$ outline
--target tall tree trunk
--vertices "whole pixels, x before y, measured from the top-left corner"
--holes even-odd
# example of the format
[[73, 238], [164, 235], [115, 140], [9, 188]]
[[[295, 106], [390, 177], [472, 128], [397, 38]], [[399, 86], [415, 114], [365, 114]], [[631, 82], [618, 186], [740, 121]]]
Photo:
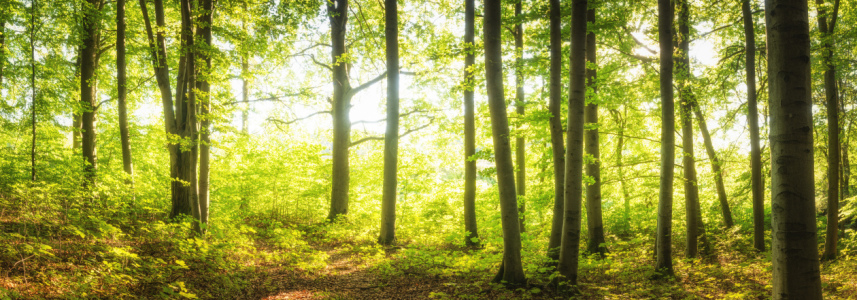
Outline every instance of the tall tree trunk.
[[571, 285], [577, 285], [581, 219], [583, 160], [584, 113], [586, 90], [585, 82], [586, 76], [586, 45], [588, 0], [572, 0], [571, 25], [570, 73], [568, 118], [567, 125], [568, 130], [566, 144], [568, 148], [566, 153], [564, 209], [564, 219], [558, 269], [562, 281], [567, 281]]
[[202, 226], [200, 232], [205, 231], [208, 223], [209, 213], [210, 161], [211, 105], [210, 80], [212, 72], [211, 67], [212, 39], [211, 27], [213, 23], [212, 15], [213, 11], [212, 0], [202, 0], [201, 13], [198, 20], [196, 33], [199, 41], [199, 54], [204, 64], [199, 71], [199, 75], [197, 79], [197, 88], [199, 92], [200, 102], [199, 111], [202, 117], [200, 124], [199, 161], [198, 195], [199, 199], [199, 222]]
[[839, 212], [839, 194], [840, 162], [839, 113], [838, 95], [839, 95], [836, 78], [836, 69], [833, 59], [835, 48], [835, 42], [833, 37], [838, 11], [839, 0], [835, 0], [834, 8], [829, 24], [827, 20], [827, 12], [824, 6], [825, 0], [816, 0], [818, 26], [821, 33], [821, 42], [823, 46], [822, 63], [825, 67], [824, 78], [825, 94], [827, 102], [828, 132], [828, 153], [827, 157], [828, 163], [827, 223], [825, 243], [822, 259], [827, 260], [834, 260], [837, 255]]
[[35, 48], [36, 22], [36, 12], [38, 4], [37, 0], [32, 0], [30, 9], [31, 17], [30, 32], [31, 76], [30, 80], [31, 86], [31, 97], [32, 101], [31, 110], [31, 128], [32, 132], [31, 155], [31, 181], [36, 182], [36, 145], [37, 135], [36, 128], [37, 124], [36, 113], [37, 108], [36, 87], [36, 71]]
[[615, 119], [619, 126], [618, 140], [616, 146], [616, 165], [618, 170], [618, 174], [620, 182], [620, 188], [622, 193], [623, 211], [623, 225], [625, 232], [623, 233], [627, 235], [631, 233], [630, 216], [631, 212], [630, 205], [630, 197], [627, 188], [623, 158], [624, 142], [624, 133], [626, 125], [627, 106], [623, 106], [624, 113], [620, 115], [619, 110], [612, 110]]
[[249, 89], [250, 91], [249, 81], [246, 76], [249, 76], [249, 66], [248, 59], [246, 55], [242, 55], [241, 67], [242, 93], [242, 102], [244, 105], [241, 112], [242, 116], [242, 133], [246, 135], [249, 134], [248, 120], [249, 118]]
[[475, 0], [465, 0], [465, 33], [464, 40], [465, 46], [464, 89], [464, 115], [465, 171], [464, 212], [465, 229], [467, 233], [465, 240], [465, 244], [469, 246], [474, 246], [479, 245], [475, 210], [476, 186], [476, 161], [473, 157], [475, 154], [475, 122], [474, 91], [474, 77], [473, 66], [475, 62], [475, 54], [476, 48], [474, 40], [475, 30]]
[[397, 168], [399, 124], [399, 72], [398, 21], [397, 0], [385, 0], [385, 26], [387, 73], [387, 125], [385, 139], [383, 187], [382, 203], [381, 228], [379, 243], [384, 244], [392, 244], [395, 240], [395, 217], [397, 193]]
[[721, 170], [723, 163], [716, 154], [704, 116], [698, 103], [694, 102], [692, 108], [697, 119], [701, 134], [703, 136], [704, 144], [707, 154], [711, 163], [712, 172], [714, 175], [716, 189], [725, 227], [730, 228], [734, 225], [730, 208], [728, 202]]
[[682, 154], [686, 211], [686, 257], [691, 258], [697, 257], [698, 243], [701, 239], [703, 253], [707, 253], [709, 249], [703, 221], [701, 217], [695, 162], [693, 134], [693, 117], [692, 108], [696, 103], [692, 89], [689, 53], [689, 37], [690, 15], [688, 0], [679, 0], [679, 51], [677, 55], [677, 62], [676, 70], [678, 74], [677, 83], [679, 87], [680, 109], [680, 114], [682, 125]]
[[4, 69], [6, 62], [6, 57], [5, 28], [6, 20], [7, 16], [4, 14], [0, 16], [0, 86], [3, 86], [3, 81]]
[[484, 5], [483, 32], [485, 53], [486, 87], [488, 98], [497, 173], [497, 180], [499, 191], [504, 247], [503, 261], [494, 281], [498, 282], [503, 281], [511, 285], [521, 285], [526, 283], [521, 260], [521, 238], [519, 229], [517, 204], [514, 180], [514, 170], [512, 162], [509, 129], [504, 96], [501, 42], [501, 0], [485, 0]]
[[[195, 41], [193, 29], [193, 0], [180, 0], [180, 7], [182, 20], [181, 25], [181, 48], [180, 67], [177, 82], [178, 88], [176, 93], [177, 97], [177, 109], [181, 108], [178, 114], [179, 119], [178, 125], [179, 135], [183, 140], [191, 142], [189, 149], [181, 149], [181, 167], [179, 177], [185, 184], [181, 186], [187, 202], [188, 211], [178, 213], [191, 215], [196, 221], [200, 220], [197, 173], [197, 168], [199, 145], [196, 98], [196, 93], [194, 89], [196, 82], [196, 75]], [[201, 231], [198, 221], [194, 223], [196, 231]]]
[[127, 182], [133, 186], [133, 170], [128, 123], [126, 97], [127, 99], [127, 91], [125, 45], [125, 33], [126, 29], [125, 16], [125, 0], [116, 0], [117, 11], [116, 22], [117, 26], [116, 37], [116, 43], [117, 93], [118, 111], [121, 147], [122, 148], [123, 168], [129, 177]]
[[345, 61], [339, 62], [340, 58], [346, 54], [345, 36], [348, 17], [348, 0], [333, 0], [328, 2], [327, 7], [331, 29], [333, 98], [333, 114], [332, 173], [332, 185], [331, 204], [328, 219], [332, 221], [338, 217], [347, 215], [349, 197], [348, 193], [350, 176], [349, 171], [349, 162], [350, 132], [351, 124], [349, 116], [350, 104], [349, 90], [351, 89], [348, 73], [349, 62]]
[[475, 7], [474, 0], [465, 0], [465, 46], [467, 50], [465, 56], [465, 83], [464, 100], [465, 114], [464, 118], [465, 136], [465, 182], [464, 207], [465, 229], [467, 232], [465, 243], [470, 246], [478, 245], [478, 236], [475, 212], [475, 204], [476, 188], [475, 184], [476, 176], [476, 160], [471, 158], [475, 153], [475, 140], [474, 91], [473, 72], [472, 67], [475, 61], [474, 25], [475, 21]]
[[748, 120], [750, 132], [751, 152], [751, 185], [753, 204], [754, 240], [754, 247], [759, 251], [765, 251], [764, 230], [764, 185], [762, 181], [762, 172], [760, 142], [758, 119], [756, 86], [755, 69], [755, 57], [756, 53], [755, 44], [755, 32], [750, 4], [750, 0], [743, 0], [742, 9], [744, 23], [745, 39], [745, 66], [748, 106]]
[[[598, 253], [602, 258], [607, 251], [605, 246], [604, 229], [602, 218], [602, 198], [601, 191], [600, 160], [598, 110], [598, 106], [594, 97], [597, 92], [597, 68], [586, 68], [586, 82], [587, 90], [592, 92], [591, 99], [585, 108], [584, 122], [590, 127], [585, 132], [585, 152], [592, 157], [593, 161], [586, 165], [586, 175], [592, 178], [594, 182], [586, 187], [586, 198], [587, 222], [589, 236], [587, 250], [591, 253]], [[592, 66], [597, 66], [596, 47], [596, 37], [594, 31], [589, 31], [586, 37], [586, 63]], [[590, 6], [587, 12], [587, 22], [596, 23], [596, 10]]]
[[[525, 113], [525, 106], [523, 58], [523, 21], [519, 20], [522, 13], [522, 0], [518, 0], [515, 4], [515, 11], [516, 23], [514, 32], [515, 48], [516, 101], [515, 102], [516, 112], [521, 118]], [[516, 148], [515, 152], [516, 156], [516, 190], [518, 197], [519, 223], [520, 231], [525, 233], [525, 220], [526, 204], [525, 200], [526, 186], [526, 164], [525, 141], [522, 128], [520, 128], [516, 138]]]
[[559, 248], [561, 244], [564, 209], [565, 159], [565, 153], [561, 115], [562, 75], [562, 65], [561, 8], [559, 0], [550, 0], [550, 75], [549, 108], [551, 115], [549, 120], [550, 126], [551, 142], [554, 172], [554, 204], [551, 230], [548, 249], [548, 256], [554, 260], [559, 260]]
[[80, 77], [80, 106], [82, 110], [81, 118], [82, 132], [81, 136], [83, 157], [85, 161], [84, 172], [84, 187], [92, 188], [95, 182], [97, 165], [96, 156], [96, 125], [97, 119], [96, 77], [98, 45], [97, 41], [100, 29], [98, 23], [99, 9], [101, 5], [100, 0], [87, 0], [85, 7], [81, 10], [83, 14], [82, 21], [82, 39]]
[[673, 25], [674, 9], [671, 0], [658, 0], [658, 25], [660, 52], [660, 87], [662, 110], [660, 182], [656, 244], [656, 270], [665, 276], [673, 276], [672, 249], [672, 218], [674, 171], [675, 147], [675, 117], [673, 93]]
[[773, 299], [822, 299], [815, 213], [814, 170], [813, 152], [810, 49], [808, 9], [807, 0], [765, 0], [765, 10], [767, 31], [768, 73], [770, 112], [770, 136], [772, 171], [771, 185], [772, 193], [772, 229]]

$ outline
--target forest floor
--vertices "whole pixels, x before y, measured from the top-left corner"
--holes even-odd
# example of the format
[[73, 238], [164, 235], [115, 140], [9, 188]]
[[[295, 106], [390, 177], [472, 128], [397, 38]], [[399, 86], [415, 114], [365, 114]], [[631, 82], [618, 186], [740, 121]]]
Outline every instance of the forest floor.
[[[472, 249], [446, 244], [429, 245], [408, 240], [394, 246], [377, 246], [370, 233], [346, 224], [301, 225], [246, 219], [227, 229], [214, 227], [205, 238], [194, 237], [187, 222], [163, 222], [157, 214], [130, 214], [105, 212], [98, 217], [71, 209], [56, 211], [34, 209], [26, 211], [0, 206], [0, 299], [80, 299], [84, 298], [137, 299], [549, 299], [566, 299], [570, 295], [561, 295], [546, 286], [553, 272], [545, 263], [543, 252], [525, 250], [539, 247], [542, 242], [525, 243], [524, 262], [530, 284], [512, 289], [490, 282], [502, 254], [498, 248]], [[770, 294], [770, 260], [767, 254], [754, 252], [744, 234], [733, 232], [714, 242], [714, 254], [704, 259], [683, 259], [681, 239], [675, 239], [675, 278], [652, 281], [651, 241], [640, 237], [618, 238], [611, 236], [608, 246], [611, 252], [605, 258], [581, 257], [578, 299], [768, 299]], [[857, 258], [845, 254], [838, 261], [822, 264], [823, 289], [826, 299], [857, 299]]]

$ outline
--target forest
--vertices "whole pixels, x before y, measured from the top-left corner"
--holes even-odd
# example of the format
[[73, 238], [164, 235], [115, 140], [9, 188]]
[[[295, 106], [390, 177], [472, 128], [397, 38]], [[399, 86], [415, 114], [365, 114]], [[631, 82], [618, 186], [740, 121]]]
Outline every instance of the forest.
[[857, 299], [857, 184], [852, 184], [849, 146], [857, 142], [857, 48], [857, 2], [834, 0], [546, 0], [137, 0], [0, 0], [0, 299]]

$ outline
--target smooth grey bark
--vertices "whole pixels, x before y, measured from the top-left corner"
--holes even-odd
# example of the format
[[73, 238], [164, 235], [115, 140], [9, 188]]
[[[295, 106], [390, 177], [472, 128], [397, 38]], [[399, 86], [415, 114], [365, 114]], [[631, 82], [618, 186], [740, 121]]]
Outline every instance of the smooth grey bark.
[[827, 123], [828, 135], [827, 176], [828, 180], [826, 233], [824, 251], [821, 257], [824, 261], [836, 259], [839, 227], [839, 187], [841, 155], [839, 130], [839, 95], [836, 78], [836, 67], [833, 60], [836, 49], [833, 36], [838, 12], [839, 0], [835, 0], [834, 8], [828, 24], [827, 17], [827, 11], [824, 6], [825, 0], [816, 0], [817, 18], [823, 48], [822, 63], [825, 69], [824, 76], [824, 85], [826, 101]]
[[37, 178], [36, 171], [36, 147], [37, 133], [36, 129], [37, 123], [36, 112], [37, 108], [36, 87], [36, 71], [35, 48], [36, 22], [36, 13], [38, 5], [38, 1], [34, 0], [31, 3], [30, 12], [31, 16], [29, 32], [30, 37], [30, 41], [29, 41], [31, 53], [30, 59], [31, 75], [30, 81], [31, 85], [31, 98], [32, 102], [31, 109], [31, 131], [32, 135], [31, 150], [31, 181], [35, 182]]
[[[187, 50], [181, 52], [179, 73], [176, 81], [178, 86], [177, 97], [177, 109], [181, 109], [178, 113], [177, 125], [181, 139], [191, 142], [189, 149], [181, 148], [182, 162], [179, 177], [183, 182], [189, 183], [182, 186], [189, 207], [187, 212], [178, 212], [182, 214], [187, 214], [193, 217], [196, 221], [200, 221], [198, 173], [197, 167], [199, 150], [197, 94], [195, 88], [197, 71], [196, 64], [195, 37], [193, 31], [193, 14], [195, 10], [193, 0], [180, 0], [181, 18], [181, 40], [182, 48]], [[201, 231], [199, 222], [194, 222], [194, 228], [197, 232]]]
[[762, 181], [762, 173], [760, 141], [757, 102], [755, 70], [755, 57], [756, 53], [755, 42], [755, 32], [750, 4], [750, 0], [743, 0], [742, 9], [745, 37], [745, 66], [747, 93], [748, 113], [748, 120], [750, 132], [751, 153], [751, 185], [753, 209], [754, 235], [754, 246], [757, 251], [764, 251], [766, 247], [764, 239], [765, 238], [764, 227], [764, 185]]
[[495, 164], [497, 172], [497, 184], [499, 193], [504, 246], [503, 260], [497, 275], [494, 279], [495, 282], [504, 282], [510, 285], [522, 285], [526, 283], [526, 279], [521, 261], [521, 237], [519, 229], [517, 205], [510, 139], [510, 134], [504, 97], [501, 40], [502, 21], [501, 16], [502, 0], [485, 0], [484, 4], [483, 33], [484, 38], [486, 83], [495, 155]]
[[116, 57], [117, 79], [117, 92], [118, 114], [123, 164], [123, 168], [128, 176], [128, 181], [129, 185], [133, 186], [133, 168], [129, 134], [127, 110], [127, 87], [125, 33], [126, 29], [125, 14], [125, 0], [116, 0], [117, 13], [116, 18], [117, 29], [116, 32]]
[[349, 153], [351, 124], [349, 116], [350, 110], [350, 98], [347, 94], [350, 89], [350, 83], [348, 73], [349, 62], [339, 60], [346, 52], [345, 38], [346, 26], [348, 19], [348, 0], [333, 0], [328, 2], [327, 8], [331, 29], [331, 43], [333, 98], [333, 107], [332, 111], [333, 121], [332, 166], [332, 185], [330, 210], [327, 218], [332, 221], [338, 217], [347, 215], [349, 197], [348, 193], [350, 176], [349, 171]]
[[465, 229], [467, 233], [465, 237], [465, 244], [469, 246], [475, 246], [479, 244], [476, 217], [475, 213], [476, 183], [476, 159], [471, 159], [475, 154], [475, 127], [474, 84], [474, 77], [473, 66], [475, 63], [475, 44], [474, 40], [475, 32], [475, 0], [465, 0], [465, 34], [464, 39], [465, 47], [464, 90], [464, 112], [465, 172], [464, 215]]
[[210, 84], [209, 79], [212, 72], [211, 68], [212, 34], [211, 27], [213, 23], [212, 15], [213, 11], [212, 0], [201, 0], [202, 7], [198, 19], [196, 32], [199, 42], [198, 49], [198, 53], [204, 65], [199, 69], [199, 74], [196, 82], [199, 93], [199, 114], [203, 117], [200, 122], [199, 143], [199, 166], [198, 189], [199, 225], [198, 232], [205, 232], [208, 224], [210, 201], [210, 149], [211, 141], [210, 137], [211, 129], [211, 105]]
[[568, 148], [566, 154], [564, 208], [563, 225], [558, 270], [561, 276], [560, 281], [564, 281], [573, 286], [577, 285], [580, 246], [581, 211], [583, 188], [582, 184], [583, 168], [584, 113], [586, 90], [585, 80], [586, 76], [586, 45], [588, 0], [572, 0], [571, 27], [569, 103], [567, 126], [568, 130], [566, 144]]
[[660, 85], [662, 118], [661, 139], [661, 152], [660, 181], [656, 241], [656, 264], [655, 269], [663, 276], [674, 276], [672, 257], [672, 221], [675, 145], [675, 117], [673, 91], [673, 37], [672, 33], [674, 10], [671, 0], [658, 0], [658, 25], [660, 52]]
[[684, 186], [686, 206], [686, 257], [695, 259], [701, 246], [704, 255], [710, 250], [705, 233], [704, 225], [701, 217], [695, 160], [693, 134], [693, 117], [692, 108], [696, 103], [695, 95], [693, 94], [690, 68], [689, 47], [690, 42], [689, 37], [690, 15], [688, 0], [678, 0], [679, 10], [678, 16], [679, 38], [679, 44], [676, 61], [677, 83], [679, 88], [680, 108], [680, 116], [682, 124], [682, 157]]
[[387, 125], [385, 137], [383, 182], [381, 222], [381, 228], [378, 243], [383, 244], [392, 244], [395, 240], [395, 219], [396, 215], [398, 143], [399, 135], [399, 74], [398, 19], [397, 0], [385, 0], [385, 30], [386, 48], [387, 78]]
[[[594, 159], [585, 166], [586, 175], [592, 178], [595, 182], [586, 186], [586, 197], [587, 223], [589, 236], [587, 247], [588, 253], [598, 253], [602, 258], [607, 251], [605, 244], [602, 210], [601, 180], [600, 169], [601, 164], [600, 155], [598, 120], [598, 105], [593, 99], [597, 92], [597, 68], [586, 68], [586, 81], [587, 91], [591, 91], [590, 100], [585, 107], [584, 120], [586, 126], [591, 126], [585, 132], [585, 153]], [[596, 36], [594, 31], [588, 31], [586, 38], [586, 63], [593, 66], [597, 66], [596, 47]], [[596, 10], [590, 6], [587, 12], [587, 21], [591, 24], [596, 23]]]
[[[516, 146], [515, 153], [516, 159], [515, 163], [516, 167], [516, 190], [518, 197], [519, 223], [520, 231], [525, 233], [525, 220], [526, 204], [525, 200], [526, 188], [526, 164], [525, 139], [523, 136], [523, 132], [519, 132], [515, 142]], [[523, 68], [524, 64], [523, 57], [523, 32], [522, 21], [518, 20], [514, 30], [515, 48], [516, 102], [515, 100], [516, 113], [522, 118], [525, 113], [524, 72]], [[515, 14], [516, 20], [522, 15], [522, 0], [518, 0], [515, 4]]]
[[550, 0], [550, 52], [549, 109], [551, 116], [549, 120], [554, 173], [554, 204], [551, 230], [548, 248], [548, 256], [554, 260], [559, 260], [559, 248], [561, 244], [564, 208], [565, 160], [565, 153], [561, 115], [562, 73], [562, 64], [561, 9], [559, 0]]
[[731, 212], [728, 202], [722, 175], [722, 171], [721, 169], [723, 162], [716, 154], [704, 116], [698, 103], [694, 103], [692, 108], [694, 113], [698, 120], [698, 124], [701, 134], [703, 137], [704, 145], [711, 164], [712, 172], [714, 175], [716, 191], [724, 222], [725, 228], [730, 228], [734, 225]]
[[765, 0], [765, 9], [767, 33], [768, 74], [770, 121], [772, 216], [772, 233], [773, 299], [822, 299], [815, 213], [812, 101], [811, 92], [810, 38], [807, 0]]
[[97, 165], [96, 133], [97, 119], [97, 103], [96, 92], [97, 80], [95, 72], [98, 64], [98, 49], [100, 34], [100, 29], [97, 21], [100, 8], [102, 4], [100, 0], [87, 0], [85, 5], [81, 11], [83, 15], [81, 19], [82, 44], [80, 56], [81, 61], [80, 72], [80, 98], [79, 103], [82, 110], [81, 117], [81, 125], [82, 131], [81, 135], [82, 153], [85, 162], [83, 187], [92, 188], [95, 184]]

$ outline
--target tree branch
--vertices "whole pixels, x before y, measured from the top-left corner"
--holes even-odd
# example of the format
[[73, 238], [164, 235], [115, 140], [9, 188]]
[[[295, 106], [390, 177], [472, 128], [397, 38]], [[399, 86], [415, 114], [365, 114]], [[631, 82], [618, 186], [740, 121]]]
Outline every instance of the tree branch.
[[332, 114], [332, 111], [320, 111], [313, 113], [301, 118], [293, 119], [295, 120], [285, 121], [270, 117], [265, 120], [269, 122], [275, 123], [279, 126], [280, 125], [289, 125], [312, 117], [321, 114]]
[[362, 84], [359, 86], [348, 91], [346, 97], [352, 97], [361, 91], [378, 82], [386, 78], [387, 72], [388, 71], [385, 71], [373, 79], [367, 82]]
[[314, 55], [309, 55], [313, 62], [318, 65], [327, 69], [332, 72], [333, 71], [332, 67], [326, 64], [320, 62], [315, 59]]
[[[433, 124], [434, 118], [430, 118], [428, 123], [424, 125], [406, 131], [398, 136], [399, 139], [409, 134], [426, 128]], [[370, 136], [361, 139], [354, 142], [351, 142], [349, 146], [354, 146], [362, 143], [365, 142], [373, 140], [384, 140], [385, 137], [381, 136]]]
[[[276, 96], [272, 96], [264, 98], [254, 99], [245, 101], [248, 103], [253, 102], [257, 102], [274, 101], [279, 102], [283, 101], [279, 98], [288, 97], [294, 97], [298, 96], [305, 95], [304, 91], [299, 93], [285, 94], [284, 95]], [[226, 105], [234, 105], [246, 102], [242, 100], [237, 100], [235, 101], [230, 102], [223, 104]]]
[[[381, 119], [372, 121], [364, 121], [366, 120], [352, 122], [351, 124], [353, 125], [357, 124], [361, 124], [378, 123], [387, 121], [387, 118], [383, 118], [385, 119]], [[421, 110], [418, 109], [404, 113], [400, 113], [399, 115], [400, 119], [401, 117], [405, 117], [416, 113], [427, 113], [430, 111]]]
[[636, 44], [650, 52], [652, 54], [658, 54], [658, 52], [650, 48], [631, 33], [627, 26], [623, 25], [622, 27], [626, 33], [626, 34], [630, 36]]

